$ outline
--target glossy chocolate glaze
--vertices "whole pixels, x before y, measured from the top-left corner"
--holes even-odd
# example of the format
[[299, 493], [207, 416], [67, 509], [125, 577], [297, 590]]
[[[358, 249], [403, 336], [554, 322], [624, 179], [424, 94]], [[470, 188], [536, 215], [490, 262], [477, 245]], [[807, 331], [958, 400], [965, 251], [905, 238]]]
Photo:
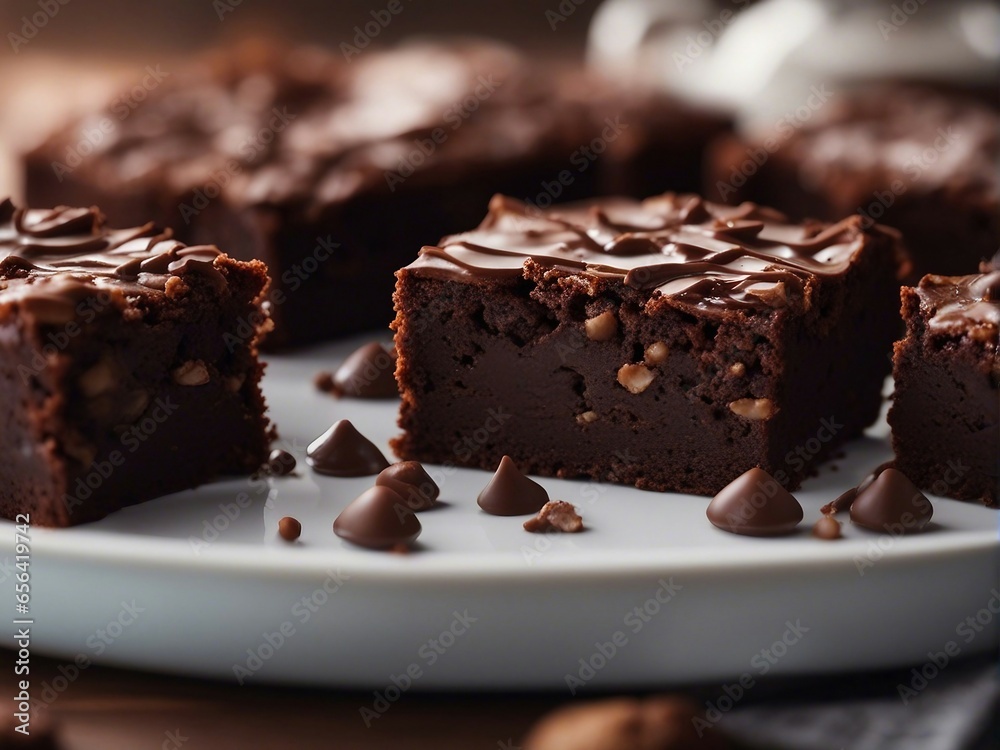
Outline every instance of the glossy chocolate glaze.
[[520, 276], [526, 260], [567, 273], [619, 279], [628, 287], [667, 297], [679, 305], [703, 309], [765, 309], [788, 306], [806, 310], [810, 305], [814, 286], [820, 278], [846, 274], [866, 241], [857, 216], [829, 226], [814, 223], [790, 224], [781, 213], [748, 202], [734, 208], [706, 202], [694, 195], [668, 193], [642, 201], [614, 198], [565, 206], [543, 212], [506, 197], [496, 195], [482, 224], [475, 230], [445, 238], [440, 245], [423, 248], [418, 259], [407, 268], [416, 274], [459, 280]]
[[170, 230], [159, 231], [151, 224], [128, 229], [109, 229], [104, 224], [104, 218], [96, 208], [17, 209], [9, 199], [0, 203], [0, 291], [4, 300], [39, 305], [56, 305], [78, 299], [97, 290], [110, 291], [115, 288], [128, 295], [162, 293], [171, 277], [197, 274], [220, 290], [226, 286], [225, 278], [214, 263], [223, 254], [213, 246], [187, 246], [173, 239]]
[[1000, 270], [994, 270], [987, 273], [955, 277], [928, 275], [921, 280], [917, 288], [922, 307], [932, 312], [928, 319], [928, 326], [931, 331], [945, 333], [963, 333], [974, 327], [989, 326], [995, 329], [1000, 326]]

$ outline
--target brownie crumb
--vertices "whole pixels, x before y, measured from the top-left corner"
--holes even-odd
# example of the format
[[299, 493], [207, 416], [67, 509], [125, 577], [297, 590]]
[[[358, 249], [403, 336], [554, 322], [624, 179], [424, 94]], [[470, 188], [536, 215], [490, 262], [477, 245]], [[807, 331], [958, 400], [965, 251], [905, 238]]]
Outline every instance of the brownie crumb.
[[271, 451], [266, 467], [268, 473], [273, 476], [285, 476], [289, 475], [295, 470], [297, 463], [295, 457], [287, 451], [280, 449], [276, 449]]
[[407, 555], [411, 554], [412, 550], [411, 546], [405, 543], [397, 543], [389, 548], [389, 552], [393, 554], [403, 555]]
[[536, 516], [523, 523], [523, 528], [532, 533], [555, 531], [567, 533], [578, 533], [584, 530], [582, 519], [572, 504], [564, 501], [550, 501], [543, 506]]
[[335, 389], [333, 375], [331, 372], [323, 371], [316, 374], [314, 381], [314, 386], [320, 391], [324, 393], [332, 393]]
[[823, 515], [814, 525], [812, 529], [812, 535], [817, 538], [825, 540], [833, 540], [841, 538], [841, 524], [836, 519], [829, 515]]
[[280, 519], [278, 523], [278, 534], [285, 540], [291, 542], [297, 540], [301, 534], [301, 524], [297, 519], [287, 516]]

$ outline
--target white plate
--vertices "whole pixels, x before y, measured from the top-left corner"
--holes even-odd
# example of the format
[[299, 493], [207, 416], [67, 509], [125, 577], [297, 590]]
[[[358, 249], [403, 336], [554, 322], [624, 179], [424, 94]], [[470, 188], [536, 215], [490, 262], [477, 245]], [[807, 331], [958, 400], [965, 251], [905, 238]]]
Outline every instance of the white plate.
[[[963, 655], [997, 648], [997, 617], [977, 630], [964, 621], [990, 604], [1000, 567], [996, 512], [968, 503], [935, 498], [934, 530], [899, 539], [845, 526], [845, 539], [827, 543], [808, 536], [821, 506], [890, 456], [884, 422], [847, 447], [847, 456], [828, 464], [796, 494], [807, 513], [800, 533], [787, 539], [754, 539], [730, 535], [713, 528], [704, 517], [708, 498], [654, 493], [588, 482], [539, 479], [551, 496], [577, 504], [590, 530], [579, 535], [533, 535], [521, 530], [522, 518], [490, 517], [474, 503], [489, 474], [443, 466], [428, 467], [441, 486], [445, 507], [419, 515], [424, 527], [418, 552], [405, 556], [354, 549], [333, 535], [332, 522], [342, 508], [371, 484], [371, 478], [339, 479], [317, 476], [304, 465], [303, 447], [338, 418], [347, 418], [382, 447], [395, 432], [395, 402], [338, 401], [314, 391], [311, 378], [352, 351], [357, 340], [298, 355], [271, 358], [265, 389], [283, 440], [300, 461], [299, 477], [225, 482], [129, 508], [95, 524], [64, 530], [31, 529], [31, 645], [33, 652], [86, 661], [252, 682], [302, 683], [373, 688], [390, 698], [405, 689], [627, 687], [783, 674], [832, 672], [918, 664], [953, 640]], [[0, 524], [1, 600], [13, 609], [13, 524]], [[299, 518], [304, 528], [300, 542], [291, 546], [276, 537], [277, 520], [286, 514]]]

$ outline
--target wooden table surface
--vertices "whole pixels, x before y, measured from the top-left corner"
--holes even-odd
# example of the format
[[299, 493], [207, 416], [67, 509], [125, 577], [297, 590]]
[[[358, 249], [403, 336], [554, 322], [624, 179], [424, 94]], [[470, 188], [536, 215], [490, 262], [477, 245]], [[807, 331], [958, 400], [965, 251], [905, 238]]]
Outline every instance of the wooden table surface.
[[[566, 692], [506, 694], [471, 693], [405, 694], [368, 728], [359, 710], [372, 704], [371, 693], [315, 689], [247, 686], [92, 666], [67, 683], [55, 682], [65, 662], [32, 655], [31, 662], [32, 697], [42, 696], [45, 683], [64, 688], [46, 709], [33, 712], [33, 721], [47, 718], [58, 731], [62, 750], [310, 750], [317, 748], [344, 750], [518, 750], [529, 727], [541, 716], [574, 700]], [[822, 725], [824, 736], [836, 725], [844, 729], [841, 745], [831, 736], [831, 747], [853, 748], [851, 723], [862, 723], [864, 701], [898, 703], [896, 685], [910, 678], [906, 670], [890, 672], [763, 681], [734, 711], [766, 725], [798, 728], [804, 722]], [[0, 686], [5, 702], [16, 693], [12, 651], [0, 650]], [[950, 678], [979, 674], [995, 660], [982, 657], [949, 666]], [[1000, 706], [996, 707], [993, 725], [971, 747], [977, 750], [1000, 746]], [[691, 688], [686, 694], [700, 704], [720, 692], [718, 685]], [[740, 738], [745, 741], [755, 738], [744, 719]], [[905, 709], [920, 712], [931, 707], [926, 703]], [[825, 714], [817, 721], [816, 707]], [[584, 698], [601, 699], [599, 693]]]
[[[368, 728], [360, 713], [360, 707], [372, 705], [369, 693], [235, 685], [92, 666], [81, 672], [47, 708], [34, 714], [33, 721], [47, 716], [59, 732], [64, 750], [136, 750], [151, 749], [221, 750], [337, 748], [347, 750], [492, 750], [517, 748], [519, 739], [537, 717], [566, 700], [566, 695], [405, 695]], [[45, 683], [52, 684], [64, 662], [33, 656], [31, 663], [32, 696], [39, 696]], [[12, 651], [0, 651], [2, 696], [16, 694]]]

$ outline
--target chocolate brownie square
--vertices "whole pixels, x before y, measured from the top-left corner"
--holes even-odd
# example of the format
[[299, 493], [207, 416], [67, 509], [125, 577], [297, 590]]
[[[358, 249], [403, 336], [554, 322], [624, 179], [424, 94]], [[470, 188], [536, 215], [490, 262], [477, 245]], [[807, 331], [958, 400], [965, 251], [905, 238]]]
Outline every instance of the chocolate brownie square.
[[895, 391], [889, 416], [897, 467], [920, 487], [938, 494], [966, 500], [977, 500], [996, 508], [1000, 497], [1000, 355], [998, 351], [998, 329], [1000, 325], [1000, 268], [983, 265], [984, 274], [957, 277], [925, 276], [915, 288], [905, 287], [901, 290], [903, 317], [906, 323], [906, 336], [895, 345], [894, 362]]
[[64, 527], [97, 519], [124, 506], [200, 485], [222, 475], [250, 474], [265, 462], [272, 434], [259, 384], [262, 371], [256, 352], [257, 337], [266, 320], [259, 307], [267, 284], [266, 268], [259, 262], [237, 262], [210, 246], [186, 246], [150, 226], [118, 230], [107, 228], [94, 208], [18, 209], [8, 200], [0, 203], [0, 444], [0, 517], [30, 514], [32, 524]]
[[961, 95], [899, 86], [842, 92], [800, 125], [787, 123], [742, 137], [722, 136], [711, 149], [705, 191], [708, 198], [734, 204], [747, 200], [773, 205], [795, 218], [812, 217], [831, 222], [855, 213], [869, 223], [879, 222], [900, 230], [914, 264], [914, 281], [924, 274], [974, 274], [980, 261], [994, 253], [1000, 234], [1000, 113], [985, 103]]
[[876, 420], [898, 318], [893, 299], [905, 264], [897, 234], [852, 217], [833, 225], [791, 224], [780, 213], [751, 204], [731, 207], [708, 203], [693, 195], [667, 194], [642, 201], [606, 199], [541, 212], [498, 195], [479, 228], [424, 248], [417, 259], [398, 273], [395, 329], [402, 402], [395, 450], [401, 457], [493, 469], [505, 454], [530, 473], [618, 482], [648, 489], [711, 495], [755, 465], [794, 488], [817, 462]]
[[414, 43], [346, 60], [316, 49], [252, 45], [223, 50], [203, 61], [176, 69], [122, 120], [113, 107], [77, 120], [25, 157], [27, 199], [34, 205], [101, 205], [113, 223], [128, 225], [148, 220], [173, 228], [180, 240], [229, 248], [241, 259], [262, 259], [271, 270], [272, 286], [268, 301], [275, 329], [264, 343], [274, 349], [385, 326], [392, 320], [391, 297], [395, 271], [409, 260], [414, 242], [423, 244], [475, 224], [493, 193], [505, 192], [540, 204], [590, 197], [607, 189], [645, 192], [650, 173], [670, 182], [657, 189], [687, 187], [698, 179], [707, 141], [727, 125], [716, 115], [692, 115], [676, 101], [647, 94], [631, 96], [577, 73], [571, 96], [568, 82], [548, 67], [535, 65], [507, 47], [485, 42]]

